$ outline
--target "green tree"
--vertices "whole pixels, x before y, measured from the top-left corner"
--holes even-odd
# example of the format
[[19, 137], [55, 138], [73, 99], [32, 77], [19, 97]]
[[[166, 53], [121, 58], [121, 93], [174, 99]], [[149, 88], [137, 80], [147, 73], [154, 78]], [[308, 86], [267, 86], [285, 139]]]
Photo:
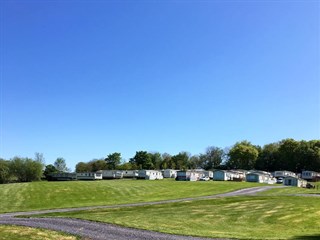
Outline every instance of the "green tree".
[[134, 166], [135, 166], [139, 169], [153, 169], [153, 165], [152, 160], [149, 154], [145, 151], [137, 151], [134, 157], [130, 159], [130, 163]]
[[256, 146], [252, 145], [250, 142], [246, 141], [242, 141], [235, 144], [230, 150], [228, 154], [229, 158], [227, 164], [228, 167], [234, 169], [251, 169], [255, 167], [255, 164], [258, 157], [259, 152]]
[[91, 171], [95, 172], [100, 170], [104, 170], [108, 169], [107, 164], [104, 159], [94, 159], [92, 160], [88, 163], [91, 167]]
[[157, 152], [153, 153], [149, 153], [149, 157], [150, 156], [153, 167], [153, 169], [157, 169], [157, 170], [161, 169], [162, 162], [163, 160], [161, 154]]
[[176, 169], [184, 170], [188, 169], [189, 165], [189, 162], [190, 154], [186, 152], [180, 152], [179, 154], [172, 156], [172, 161], [174, 162]]
[[207, 148], [205, 154], [201, 154], [200, 157], [199, 167], [204, 169], [207, 170], [211, 170], [220, 166], [222, 162], [224, 154], [224, 153], [223, 149], [216, 147], [212, 146]]
[[37, 161], [32, 160], [34, 159], [26, 158], [14, 157], [10, 162], [9, 166], [10, 170], [10, 173], [15, 177], [17, 181], [22, 182], [24, 182], [37, 181], [41, 179], [42, 175], [43, 164]]
[[84, 162], [81, 162], [77, 163], [77, 164], [75, 168], [77, 173], [88, 172], [92, 172], [92, 165], [89, 164]]
[[61, 157], [59, 157], [59, 159], [58, 157], [54, 163], [54, 165], [58, 172], [70, 172], [70, 169], [67, 167], [65, 159]]
[[6, 183], [10, 182], [10, 178], [11, 174], [10, 175], [9, 161], [3, 160], [5, 159], [0, 159], [0, 184]]
[[114, 170], [112, 169], [117, 169], [121, 162], [121, 153], [115, 152], [113, 153], [108, 155], [106, 159], [105, 157], [105, 161], [107, 165], [108, 169]]
[[279, 143], [270, 143], [272, 144], [268, 144], [264, 145], [260, 152], [257, 160], [255, 166], [256, 169], [267, 171], [273, 171], [280, 170], [281, 168], [281, 164], [279, 158]]
[[43, 174], [47, 180], [51, 180], [51, 174], [54, 173], [58, 172], [58, 170], [51, 164], [45, 166], [45, 170], [44, 170]]
[[277, 170], [288, 170], [294, 172], [298, 172], [300, 167], [299, 160], [299, 156], [297, 156], [296, 152], [299, 146], [299, 142], [294, 140], [295, 139], [283, 139], [279, 144], [279, 151], [278, 149], [279, 157], [279, 169]]

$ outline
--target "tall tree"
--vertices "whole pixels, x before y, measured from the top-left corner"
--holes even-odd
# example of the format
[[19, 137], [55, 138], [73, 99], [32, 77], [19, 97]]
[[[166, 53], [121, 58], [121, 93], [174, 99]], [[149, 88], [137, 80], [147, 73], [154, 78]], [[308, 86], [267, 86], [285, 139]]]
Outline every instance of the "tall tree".
[[297, 150], [299, 146], [299, 142], [294, 140], [295, 139], [284, 139], [278, 144], [280, 144], [279, 149], [279, 159], [280, 163], [279, 166], [279, 170], [287, 170], [298, 173], [299, 169], [299, 158], [296, 153]]
[[265, 145], [264, 145], [259, 155], [254, 168], [266, 171], [275, 171], [280, 169], [281, 168], [281, 164], [279, 160], [279, 143], [273, 143]]
[[228, 168], [239, 169], [251, 169], [255, 167], [255, 164], [258, 157], [259, 152], [256, 146], [252, 145], [250, 142], [246, 141], [236, 143], [230, 150], [228, 154], [229, 158], [227, 164]]
[[0, 159], [0, 184], [7, 183], [10, 181], [10, 175], [11, 177], [10, 170], [9, 166], [10, 162], [3, 159]]
[[14, 157], [10, 162], [9, 166], [10, 170], [10, 173], [15, 177], [17, 181], [22, 182], [27, 182], [40, 180], [42, 176], [42, 171], [43, 167], [42, 163], [32, 160], [34, 159], [26, 158]]
[[184, 170], [188, 169], [190, 154], [186, 152], [180, 152], [179, 154], [172, 156], [172, 161], [174, 162], [176, 169], [179, 169]]
[[157, 152], [153, 153], [149, 153], [149, 157], [150, 156], [153, 167], [153, 169], [159, 169], [157, 170], [161, 169], [161, 167], [163, 160], [161, 154]]
[[92, 166], [88, 163], [83, 162], [79, 162], [79, 164], [78, 162], [75, 168], [77, 173], [90, 172], [92, 172]]
[[130, 159], [130, 163], [137, 167], [139, 169], [153, 169], [153, 165], [152, 160], [148, 152], [144, 151], [137, 151], [134, 157]]
[[224, 153], [223, 149], [216, 147], [212, 146], [207, 148], [205, 154], [201, 154], [200, 157], [200, 167], [206, 170], [208, 170], [216, 168], [220, 166], [222, 162], [224, 154]]
[[108, 155], [105, 159], [108, 169], [117, 169], [121, 162], [121, 153], [115, 152], [113, 153]]
[[47, 164], [43, 173], [43, 174], [47, 180], [51, 180], [51, 174], [58, 172], [58, 170], [51, 164], [48, 165]]
[[54, 165], [58, 172], [68, 172], [71, 170], [67, 167], [65, 159], [61, 157], [59, 157], [59, 159], [58, 157], [54, 163]]

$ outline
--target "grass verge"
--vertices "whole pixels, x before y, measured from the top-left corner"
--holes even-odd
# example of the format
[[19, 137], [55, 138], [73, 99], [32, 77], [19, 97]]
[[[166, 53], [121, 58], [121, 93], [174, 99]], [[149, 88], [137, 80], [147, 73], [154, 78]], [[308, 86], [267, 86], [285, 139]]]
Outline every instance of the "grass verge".
[[130, 227], [174, 234], [189, 235], [207, 237], [232, 238], [241, 239], [320, 239], [320, 199], [315, 197], [311, 198], [287, 196], [248, 196], [246, 197], [234, 197], [166, 204], [153, 206], [133, 207], [110, 209], [104, 209], [54, 214], [45, 214], [49, 216], [70, 217], [110, 223]]
[[56, 239], [63, 240], [80, 240], [80, 238], [75, 236], [68, 235], [63, 233], [42, 229], [18, 226], [4, 225], [0, 225], [0, 240], [7, 240], [11, 239], [18, 240], [27, 240], [25, 239], [32, 240], [58, 240]]

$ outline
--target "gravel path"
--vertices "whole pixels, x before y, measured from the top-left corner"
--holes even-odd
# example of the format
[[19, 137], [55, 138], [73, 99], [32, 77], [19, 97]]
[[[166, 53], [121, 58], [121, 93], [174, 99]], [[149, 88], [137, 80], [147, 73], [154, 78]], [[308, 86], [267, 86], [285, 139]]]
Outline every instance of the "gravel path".
[[[249, 188], [227, 193], [201, 197], [187, 198], [172, 200], [167, 200], [154, 202], [130, 204], [125, 204], [113, 206], [105, 206], [61, 209], [47, 210], [27, 212], [21, 212], [0, 214], [0, 224], [28, 226], [33, 227], [49, 229], [68, 233], [88, 238], [92, 240], [121, 240], [145, 240], [149, 239], [164, 240], [208, 240], [209, 238], [200, 238], [185, 236], [166, 234], [150, 231], [122, 227], [110, 224], [101, 223], [83, 220], [64, 218], [14, 218], [20, 215], [29, 216], [39, 214], [58, 212], [67, 212], [103, 208], [113, 208], [152, 205], [188, 201], [226, 197], [245, 195], [253, 195], [259, 192], [265, 191], [269, 189], [278, 187], [280, 186], [263, 186], [259, 187]], [[210, 238], [214, 239], [218, 238]]]

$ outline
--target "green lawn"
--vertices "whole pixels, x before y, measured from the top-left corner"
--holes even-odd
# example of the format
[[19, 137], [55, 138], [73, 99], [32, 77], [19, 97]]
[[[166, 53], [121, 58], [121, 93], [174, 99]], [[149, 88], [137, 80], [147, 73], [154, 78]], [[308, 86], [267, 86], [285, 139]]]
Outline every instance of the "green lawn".
[[57, 232], [43, 229], [29, 228], [31, 227], [14, 226], [0, 225], [0, 240], [27, 240], [25, 239], [32, 240], [75, 240], [80, 239], [80, 238], [62, 233]]
[[318, 185], [318, 190], [317, 188], [313, 189], [300, 188], [296, 187], [288, 187], [284, 188], [272, 189], [264, 192], [258, 193], [261, 195], [279, 195], [298, 194], [320, 194], [320, 182], [314, 183], [316, 182], [312, 182], [310, 183], [316, 186], [317, 187]]
[[88, 211], [84, 211], [55, 214], [50, 214], [50, 216], [59, 216], [79, 218], [116, 224], [129, 227], [145, 229], [175, 234], [189, 235], [211, 237], [251, 239], [320, 239], [320, 198], [313, 197], [271, 196], [248, 196], [246, 197], [234, 197], [165, 204], [152, 206], [119, 208], [113, 209], [99, 209]]
[[255, 183], [221, 182], [215, 182], [211, 181], [205, 182], [182, 182], [171, 180], [148, 181], [142, 180], [112, 180], [108, 181], [83, 181], [61, 182], [38, 182], [26, 183], [4, 184], [0, 184], [0, 212], [10, 212], [73, 207], [108, 205], [144, 202], [200, 196], [211, 195], [259, 185]]

